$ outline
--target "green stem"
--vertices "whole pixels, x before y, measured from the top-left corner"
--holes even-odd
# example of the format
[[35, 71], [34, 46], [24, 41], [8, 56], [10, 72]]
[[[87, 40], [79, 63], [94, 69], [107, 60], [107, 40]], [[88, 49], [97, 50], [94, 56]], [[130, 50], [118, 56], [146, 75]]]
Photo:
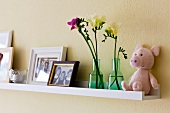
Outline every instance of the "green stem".
[[[104, 89], [104, 85], [102, 75], [101, 77], [100, 70], [98, 64], [98, 59], [94, 59], [95, 63], [94, 61], [96, 69], [96, 87], [97, 89], [100, 88], [101, 84], [102, 85], [102, 89]], [[99, 83], [99, 87], [98, 84], [98, 76], [100, 80]]]
[[91, 52], [93, 59], [97, 59], [96, 58], [90, 45], [87, 39], [87, 38], [82, 31], [80, 27], [78, 31], [80, 32], [80, 33], [84, 38]]
[[[96, 84], [96, 88], [100, 88], [98, 86], [98, 74], [100, 79], [100, 84], [102, 84], [102, 88], [104, 89], [104, 86], [102, 76], [100, 76], [100, 71], [98, 65], [98, 57], [94, 55], [96, 55], [96, 53], [93, 53], [93, 51], [87, 39], [87, 38], [82, 31], [80, 27], [78, 31], [80, 32], [80, 33], [84, 38], [92, 54], [93, 59], [94, 59], [97, 72]], [[95, 52], [94, 46], [93, 48]], [[97, 39], [97, 38], [96, 37], [96, 39]], [[91, 41], [91, 43], [92, 43], [92, 42]], [[92, 45], [93, 46], [93, 43]]]
[[114, 58], [116, 58], [116, 49], [117, 39], [115, 39], [115, 43], [114, 50]]
[[99, 73], [97, 67], [98, 69], [98, 59], [95, 59], [94, 61], [96, 69], [96, 89], [100, 88], [98, 86], [98, 74], [100, 74], [100, 71]]
[[114, 55], [114, 63], [115, 67], [114, 65], [115, 70], [115, 74], [116, 84], [118, 88], [118, 90], [120, 90], [119, 83], [118, 85], [117, 72], [117, 64], [118, 66], [116, 59], [116, 50], [117, 38], [115, 40]]
[[97, 34], [96, 30], [92, 30], [94, 31], [95, 39], [96, 53], [95, 51], [96, 59], [96, 63], [95, 63], [97, 71], [96, 71], [96, 89], [98, 86], [98, 76], [100, 73], [99, 71], [98, 73], [99, 69], [97, 69], [98, 65], [98, 60], [97, 62], [98, 58], [98, 54], [97, 51], [98, 51], [97, 47], [98, 49], [97, 45], [97, 41], [96, 32]]
[[114, 80], [109, 87], [113, 87], [112, 86], [114, 83], [116, 79], [116, 77]]
[[[96, 58], [95, 64], [96, 68], [96, 88], [100, 88], [100, 85], [102, 85], [103, 90], [104, 88], [103, 79], [101, 75], [100, 74], [100, 70], [98, 64], [98, 49], [97, 42], [97, 38], [96, 33], [97, 35], [97, 30], [95, 29], [93, 29], [95, 37], [96, 53], [95, 52]], [[99, 85], [98, 87], [98, 80], [99, 82], [98, 78], [98, 76], [100, 80]]]
[[91, 44], [93, 48], [94, 53], [96, 53], [94, 46], [94, 45], [91, 39], [89, 39]]
[[[118, 52], [117, 58], [119, 58], [119, 51]], [[119, 49], [120, 50], [120, 49]]]
[[98, 52], [97, 39], [97, 35], [96, 37], [97, 31], [95, 30], [94, 29], [95, 39], [96, 51], [96, 57], [98, 60]]

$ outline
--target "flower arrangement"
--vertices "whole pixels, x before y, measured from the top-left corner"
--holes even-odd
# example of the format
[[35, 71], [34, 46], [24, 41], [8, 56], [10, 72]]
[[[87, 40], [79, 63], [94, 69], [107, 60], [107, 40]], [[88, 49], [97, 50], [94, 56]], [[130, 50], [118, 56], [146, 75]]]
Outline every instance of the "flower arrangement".
[[[104, 24], [105, 24], [105, 20], [106, 20], [104, 16], [101, 17], [101, 18], [98, 16], [94, 16], [94, 17], [90, 19], [86, 19], [86, 20], [83, 18], [73, 18], [70, 22], [66, 23], [71, 26], [71, 30], [76, 29], [78, 29], [79, 32], [83, 37], [90, 50], [91, 54], [95, 64], [96, 70], [96, 89], [98, 89], [100, 87], [104, 88], [103, 78], [100, 73], [100, 70], [98, 66], [98, 45], [97, 36], [97, 32], [102, 29]], [[90, 36], [88, 32], [87, 26], [90, 24], [88, 23], [90, 23], [92, 31], [93, 31], [94, 35], [95, 42], [93, 42], [91, 37]], [[99, 78], [100, 80], [97, 79]]]
[[117, 35], [118, 29], [120, 26], [120, 24], [113, 23], [112, 25], [108, 25], [106, 29], [105, 30], [105, 34], [103, 34], [104, 36], [104, 40], [101, 41], [104, 42], [109, 38], [115, 39], [114, 40], [114, 62], [113, 66], [114, 64], [115, 76], [115, 80], [114, 79], [110, 86], [107, 87], [111, 87], [114, 83], [115, 82], [116, 82], [116, 84], [119, 90], [120, 90], [120, 86], [118, 84], [117, 74], [118, 70], [118, 60], [115, 59], [119, 59], [119, 53], [122, 53], [125, 59], [127, 59], [127, 54], [125, 54], [125, 50], [121, 47], [120, 46], [118, 52], [117, 49]]
[[[103, 28], [103, 26], [106, 22], [106, 20], [104, 16], [100, 17], [98, 16], [94, 16], [94, 17], [90, 19], [78, 18], [73, 18], [70, 22], [66, 23], [71, 26], [71, 30], [78, 29], [79, 33], [83, 36], [83, 38], [88, 46], [90, 50], [91, 54], [95, 64], [96, 70], [96, 89], [98, 89], [101, 85], [103, 89], [104, 87], [104, 85], [102, 76], [100, 74], [100, 70], [98, 66], [98, 45], [97, 36], [97, 32]], [[114, 51], [114, 58], [119, 58], [119, 53], [121, 52], [124, 56], [125, 59], [127, 59], [127, 54], [125, 54], [125, 50], [121, 47], [119, 48], [118, 53], [117, 55], [116, 51], [117, 43], [117, 38], [118, 26], [115, 24], [111, 25], [110, 25], [105, 29], [104, 40], [101, 42], [105, 42], [108, 38], [111, 38], [115, 40]], [[91, 37], [90, 36], [88, 32], [89, 32], [87, 28], [89, 24], [90, 23], [92, 31], [93, 31], [94, 35], [95, 42], [93, 42]], [[118, 82], [116, 76], [115, 80], [118, 87], [119, 87]], [[115, 70], [117, 70], [117, 62], [115, 62]], [[117, 71], [115, 71], [115, 75], [117, 75]], [[97, 79], [99, 78], [100, 80]], [[99, 84], [97, 83], [100, 82]], [[117, 88], [119, 89], [121, 88]]]

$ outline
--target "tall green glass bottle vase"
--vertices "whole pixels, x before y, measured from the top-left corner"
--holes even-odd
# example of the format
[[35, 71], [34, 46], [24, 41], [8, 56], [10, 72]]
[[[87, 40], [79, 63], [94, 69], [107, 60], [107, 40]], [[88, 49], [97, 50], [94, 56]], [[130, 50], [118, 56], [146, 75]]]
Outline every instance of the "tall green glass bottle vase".
[[[108, 83], [108, 89], [111, 90], [122, 90], [122, 88], [121, 83], [124, 79], [123, 75], [120, 70], [120, 59], [118, 58], [113, 58], [112, 61], [112, 70], [109, 76]], [[117, 71], [116, 73], [115, 68]], [[115, 67], [116, 65], [116, 68]]]
[[[103, 75], [101, 71], [100, 70], [100, 59], [96, 60], [96, 63], [94, 59], [93, 58], [93, 69], [91, 73], [90, 72], [89, 83], [89, 88], [100, 89], [104, 89]], [[98, 67], [96, 69], [96, 65], [97, 63]]]

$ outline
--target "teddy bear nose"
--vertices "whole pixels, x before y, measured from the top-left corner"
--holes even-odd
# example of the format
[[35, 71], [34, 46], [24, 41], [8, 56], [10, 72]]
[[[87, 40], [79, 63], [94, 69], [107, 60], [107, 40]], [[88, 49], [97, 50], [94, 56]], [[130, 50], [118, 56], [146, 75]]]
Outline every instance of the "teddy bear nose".
[[137, 63], [137, 60], [131, 60], [131, 62]]
[[137, 67], [141, 65], [142, 62], [140, 58], [141, 57], [135, 56], [133, 57], [132, 57], [130, 61], [130, 65], [133, 67]]

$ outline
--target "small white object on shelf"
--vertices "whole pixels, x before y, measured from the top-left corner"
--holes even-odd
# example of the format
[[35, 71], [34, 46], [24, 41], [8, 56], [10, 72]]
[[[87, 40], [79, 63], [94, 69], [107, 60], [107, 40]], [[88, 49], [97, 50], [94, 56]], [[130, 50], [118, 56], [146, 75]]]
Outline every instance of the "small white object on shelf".
[[13, 90], [25, 91], [38, 92], [48, 93], [59, 94], [73, 95], [84, 96], [96, 97], [111, 98], [122, 99], [139, 100], [159, 99], [160, 99], [160, 86], [158, 90], [154, 90], [150, 95], [146, 96], [145, 97], [144, 92], [138, 91], [129, 91], [115, 90], [97, 89], [82, 88], [74, 87], [65, 87], [49, 86], [37, 85], [27, 84], [23, 84], [5, 83], [0, 83], [0, 89]]

